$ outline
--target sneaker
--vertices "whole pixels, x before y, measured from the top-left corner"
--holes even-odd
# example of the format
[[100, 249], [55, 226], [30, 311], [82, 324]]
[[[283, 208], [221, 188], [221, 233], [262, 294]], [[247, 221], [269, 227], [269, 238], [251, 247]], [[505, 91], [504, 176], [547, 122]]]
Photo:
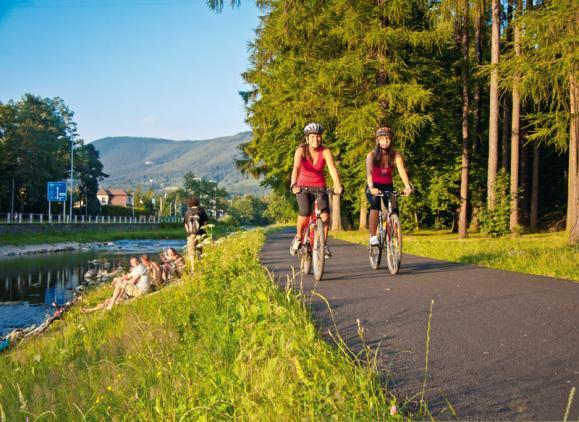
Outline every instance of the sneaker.
[[330, 259], [331, 257], [331, 252], [328, 246], [325, 246], [325, 257], [326, 259]]
[[296, 236], [295, 236], [290, 247], [290, 253], [293, 257], [294, 256], [296, 255], [298, 250], [300, 247], [301, 243], [301, 239]]
[[376, 236], [371, 236], [370, 239], [370, 246], [379, 246], [380, 243], [378, 237]]

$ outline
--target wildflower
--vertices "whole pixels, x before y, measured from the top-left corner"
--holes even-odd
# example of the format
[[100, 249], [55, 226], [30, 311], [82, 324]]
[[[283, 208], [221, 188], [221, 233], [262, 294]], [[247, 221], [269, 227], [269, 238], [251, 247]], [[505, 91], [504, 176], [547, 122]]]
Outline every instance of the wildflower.
[[100, 403], [100, 398], [101, 397], [97, 396], [95, 403], [98, 404]]
[[112, 391], [112, 386], [108, 386], [107, 389], [109, 392]]
[[392, 405], [390, 409], [390, 414], [391, 416], [395, 416], [397, 413], [397, 409], [396, 405]]

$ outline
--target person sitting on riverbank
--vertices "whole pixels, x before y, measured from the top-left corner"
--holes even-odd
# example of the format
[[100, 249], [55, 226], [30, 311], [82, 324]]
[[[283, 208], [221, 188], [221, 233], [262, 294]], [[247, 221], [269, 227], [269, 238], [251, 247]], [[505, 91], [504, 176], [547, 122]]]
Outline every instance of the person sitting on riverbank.
[[[115, 288], [118, 284], [122, 284], [126, 282], [131, 278], [133, 269], [139, 265], [139, 260], [134, 257], [131, 257], [130, 262], [130, 268], [129, 272], [126, 273], [119, 276], [115, 277], [111, 283], [111, 287]], [[122, 268], [121, 270], [117, 269], [118, 272], [122, 271]], [[135, 260], [131, 259], [135, 258]]]
[[179, 277], [183, 273], [185, 266], [185, 258], [180, 254], [173, 248], [168, 248], [167, 253], [161, 256], [162, 265], [163, 279], [166, 281], [175, 276]]
[[155, 262], [151, 260], [147, 254], [143, 254], [141, 257], [141, 262], [147, 269], [149, 273], [149, 277], [151, 282], [151, 286], [156, 290], [161, 289], [163, 282], [162, 275], [162, 271], [159, 265]]
[[125, 295], [129, 297], [140, 297], [150, 292], [150, 280], [148, 271], [145, 265], [141, 264], [135, 255], [130, 258], [132, 270], [128, 275], [128, 279], [122, 278], [116, 279], [114, 290], [112, 297], [106, 300], [102, 303], [92, 308], [83, 308], [82, 312], [91, 312], [102, 309], [110, 310], [116, 304], [123, 300]]

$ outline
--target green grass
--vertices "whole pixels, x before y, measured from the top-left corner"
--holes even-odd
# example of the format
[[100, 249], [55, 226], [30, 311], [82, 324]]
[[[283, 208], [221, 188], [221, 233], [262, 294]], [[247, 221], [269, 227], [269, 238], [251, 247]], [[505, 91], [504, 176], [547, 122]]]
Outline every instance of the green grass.
[[[27, 415], [44, 420], [97, 420], [113, 418], [117, 420], [196, 420], [200, 419], [285, 420], [309, 419], [382, 420], [390, 418], [388, 411], [395, 400], [384, 392], [371, 365], [362, 364], [343, 350], [344, 344], [330, 345], [321, 339], [298, 293], [280, 289], [259, 263], [258, 256], [264, 237], [263, 231], [252, 231], [231, 236], [208, 250], [194, 273], [156, 293], [117, 307], [111, 311], [85, 315], [74, 309], [40, 338], [33, 339], [0, 357], [0, 400], [6, 420], [23, 420]], [[88, 304], [93, 304], [110, 295], [109, 287], [100, 287], [86, 297]]]
[[[579, 281], [579, 247], [567, 245], [568, 236], [565, 232], [534, 234], [529, 234], [514, 238], [509, 237], [495, 238], [488, 237], [481, 234], [473, 234], [467, 239], [459, 240], [457, 235], [446, 231], [425, 231], [404, 236], [403, 247], [405, 253], [444, 260], [531, 274], [548, 276], [570, 280]], [[332, 234], [337, 238], [362, 244], [368, 244], [368, 232], [349, 231]]]
[[[177, 239], [186, 237], [182, 225], [178, 224], [164, 224], [159, 229], [130, 231], [124, 230], [117, 231], [109, 230], [94, 230], [78, 232], [68, 232], [60, 230], [57, 228], [41, 233], [26, 233], [15, 235], [3, 235], [0, 239], [0, 245], [12, 245], [19, 246], [33, 244], [68, 242], [72, 241], [81, 243], [98, 242], [131, 239]], [[215, 236], [220, 236], [233, 229], [226, 226], [217, 225], [213, 230]]]

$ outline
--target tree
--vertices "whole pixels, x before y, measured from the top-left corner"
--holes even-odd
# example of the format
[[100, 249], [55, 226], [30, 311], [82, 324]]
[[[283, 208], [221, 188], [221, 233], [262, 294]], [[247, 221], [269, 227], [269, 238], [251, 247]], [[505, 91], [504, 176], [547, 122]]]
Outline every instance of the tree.
[[[268, 15], [263, 19], [251, 51], [251, 67], [243, 76], [253, 89], [243, 94], [247, 104], [248, 120], [253, 130], [253, 139], [243, 147], [250, 161], [244, 160], [245, 168], [265, 173], [264, 182], [280, 194], [287, 194], [294, 150], [303, 139], [302, 128], [309, 121], [319, 121], [327, 128], [323, 141], [335, 154], [341, 178], [346, 190], [341, 202], [349, 210], [359, 211], [365, 176], [363, 156], [373, 147], [373, 133], [377, 127], [387, 124], [395, 128], [398, 149], [403, 150], [417, 139], [419, 131], [431, 121], [426, 109], [432, 93], [419, 82], [429, 70], [423, 63], [424, 57], [422, 52], [431, 48], [433, 37], [424, 18], [427, 7], [426, 2], [417, 0], [392, 4], [367, 0], [354, 2], [343, 0], [324, 1], [320, 0], [298, 4], [293, 1], [285, 0], [277, 2], [268, 2]], [[334, 201], [333, 206], [336, 224], [340, 202]]]
[[[72, 119], [73, 114], [60, 98], [43, 98], [26, 93], [20, 101], [10, 101], [0, 108], [0, 134], [3, 153], [2, 171], [0, 177], [0, 186], [11, 186], [14, 178], [16, 207], [19, 211], [39, 212], [47, 208], [46, 188], [47, 182], [67, 179], [69, 170], [71, 142], [77, 142], [76, 126]], [[7, 204], [10, 200], [11, 189], [2, 190], [0, 203]]]
[[224, 189], [219, 187], [217, 182], [195, 177], [195, 176], [191, 171], [185, 174], [182, 188], [186, 196], [195, 196], [199, 198], [202, 207], [208, 210], [208, 213], [214, 216], [217, 209], [225, 209], [227, 205], [226, 199], [228, 195], [227, 191]]
[[498, 70], [500, 46], [500, 0], [492, 0], [492, 23], [491, 46], [491, 63], [494, 67], [491, 71], [490, 83], [489, 138], [488, 163], [487, 174], [487, 206], [490, 211], [494, 210], [495, 204], [496, 183], [498, 159], [498, 140], [499, 118], [499, 77]]
[[515, 75], [520, 75], [519, 87], [522, 99], [529, 99], [534, 103], [535, 111], [528, 116], [534, 131], [528, 139], [535, 142], [544, 142], [569, 152], [567, 198], [567, 229], [570, 234], [570, 243], [578, 243], [579, 239], [573, 235], [578, 213], [576, 203], [578, 160], [578, 144], [577, 129], [578, 125], [577, 102], [577, 59], [578, 43], [577, 39], [579, 12], [576, 0], [561, 0], [559, 1], [548, 1], [526, 12], [521, 18], [521, 25], [524, 29], [521, 39], [523, 54], [519, 56], [513, 54], [501, 67], [505, 75], [511, 78]]
[[[518, 201], [519, 189], [519, 157], [520, 135], [520, 108], [521, 104], [519, 91], [520, 77], [518, 72], [513, 76], [512, 89], [512, 96], [511, 151], [510, 180], [510, 196], [511, 200], [510, 211], [510, 221], [509, 226], [512, 234], [517, 234], [519, 223], [519, 215], [518, 211], [519, 207]], [[520, 20], [522, 13], [522, 0], [517, 0], [516, 11], [514, 21], [514, 52], [515, 56], [520, 57], [522, 53], [521, 50], [521, 29]]]
[[74, 161], [76, 174], [75, 178], [78, 182], [77, 188], [79, 192], [85, 207], [85, 214], [96, 214], [99, 209], [99, 202], [97, 198], [97, 194], [99, 186], [99, 182], [109, 176], [103, 172], [103, 165], [99, 159], [99, 154], [92, 144], [82, 145], [75, 150], [75, 157]]

